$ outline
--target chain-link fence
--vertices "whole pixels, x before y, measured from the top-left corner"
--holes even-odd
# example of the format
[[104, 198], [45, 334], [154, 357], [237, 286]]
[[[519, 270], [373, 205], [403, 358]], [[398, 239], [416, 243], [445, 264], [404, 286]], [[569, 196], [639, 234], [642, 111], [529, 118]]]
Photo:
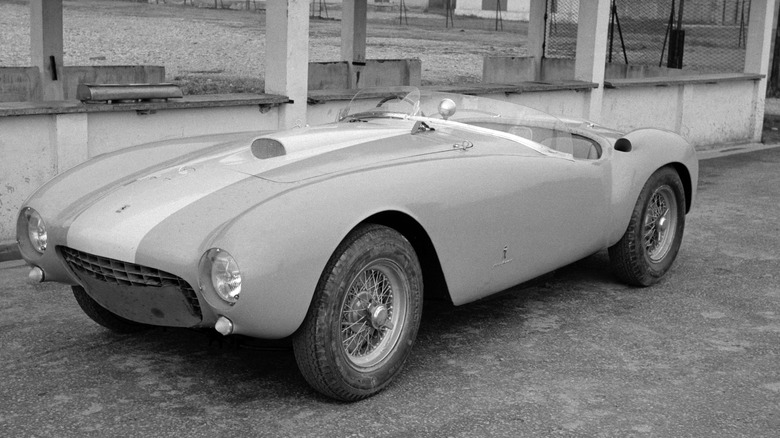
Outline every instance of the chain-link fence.
[[[744, 69], [745, 46], [751, 0], [613, 0], [610, 11], [607, 45], [607, 62], [679, 68], [701, 72], [740, 72]], [[574, 58], [576, 49], [577, 24], [579, 5], [579, 0], [547, 0], [545, 56], [552, 58]]]

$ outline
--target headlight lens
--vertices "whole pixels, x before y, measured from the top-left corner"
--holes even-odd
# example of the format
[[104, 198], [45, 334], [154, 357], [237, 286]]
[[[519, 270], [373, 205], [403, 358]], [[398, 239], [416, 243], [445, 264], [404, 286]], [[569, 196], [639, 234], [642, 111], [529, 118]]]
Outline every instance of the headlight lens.
[[33, 248], [38, 252], [42, 253], [46, 250], [48, 239], [46, 225], [39, 213], [35, 210], [31, 208], [27, 208], [24, 213], [27, 223], [27, 228], [28, 236]]
[[210, 280], [213, 287], [220, 298], [229, 303], [233, 304], [238, 301], [241, 290], [241, 274], [237, 263], [233, 257], [226, 251], [216, 248], [206, 251], [204, 258], [207, 262], [206, 269], [210, 276]]

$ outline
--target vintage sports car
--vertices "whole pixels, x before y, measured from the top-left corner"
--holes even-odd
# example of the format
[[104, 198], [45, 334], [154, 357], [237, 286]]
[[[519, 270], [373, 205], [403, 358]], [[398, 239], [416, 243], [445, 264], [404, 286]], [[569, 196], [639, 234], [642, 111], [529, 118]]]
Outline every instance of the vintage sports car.
[[682, 240], [685, 218], [696, 194], [698, 165], [694, 149], [675, 133], [647, 128], [623, 134], [591, 123], [561, 119], [521, 106], [480, 97], [424, 93], [409, 87], [361, 91], [339, 115], [336, 123], [277, 132], [254, 132], [186, 138], [139, 146], [100, 156], [54, 178], [25, 201], [18, 218], [18, 242], [33, 281], [54, 281], [71, 285], [78, 304], [96, 323], [118, 332], [131, 332], [153, 326], [215, 328], [220, 334], [275, 339], [291, 336], [296, 360], [305, 379], [321, 393], [342, 400], [359, 400], [384, 389], [400, 371], [412, 348], [421, 319], [424, 298], [442, 297], [459, 306], [552, 271], [607, 247], [616, 276], [631, 285], [648, 286], [662, 278], [675, 259]]

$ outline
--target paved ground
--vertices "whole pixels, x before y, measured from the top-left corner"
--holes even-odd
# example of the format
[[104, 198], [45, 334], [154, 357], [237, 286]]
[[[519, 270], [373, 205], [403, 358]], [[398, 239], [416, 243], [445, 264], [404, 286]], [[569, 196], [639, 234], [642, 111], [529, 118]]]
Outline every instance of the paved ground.
[[227, 343], [211, 333], [159, 329], [140, 336], [117, 336], [101, 329], [82, 314], [66, 288], [55, 285], [28, 286], [23, 282], [27, 271], [16, 262], [0, 264], [0, 436], [336, 436], [340, 437], [409, 436], [464, 437], [503, 436], [771, 437], [780, 429], [780, 173], [780, 147], [703, 161], [698, 204], [688, 219], [682, 251], [668, 278], [650, 290], [623, 287], [609, 274], [605, 252], [597, 254], [559, 271], [540, 282], [488, 300], [458, 308], [428, 304], [417, 346], [407, 367], [395, 384], [375, 398], [353, 404], [333, 403], [310, 390], [297, 371], [291, 351], [286, 344]]

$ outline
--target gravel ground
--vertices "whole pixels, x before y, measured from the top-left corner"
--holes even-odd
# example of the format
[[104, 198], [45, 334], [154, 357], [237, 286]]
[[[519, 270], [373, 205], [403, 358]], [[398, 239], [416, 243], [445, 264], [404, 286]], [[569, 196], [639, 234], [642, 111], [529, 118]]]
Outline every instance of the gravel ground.
[[[181, 74], [217, 74], [234, 77], [256, 77], [264, 72], [265, 37], [265, 14], [261, 11], [218, 10], [202, 8], [98, 0], [64, 1], [63, 24], [66, 65], [133, 65], [138, 64], [165, 65], [169, 80]], [[482, 71], [482, 58], [485, 54], [518, 56], [525, 54], [526, 27], [524, 23], [505, 23], [504, 31], [494, 32], [494, 21], [456, 17], [458, 27], [446, 29], [444, 16], [414, 11], [408, 13], [409, 25], [399, 26], [397, 12], [370, 11], [366, 57], [390, 59], [416, 57], [422, 59], [424, 84], [443, 84], [480, 81]], [[29, 7], [26, 2], [0, 0], [0, 66], [30, 66]], [[309, 56], [311, 61], [334, 61], [340, 58], [340, 10], [331, 4], [328, 11], [328, 19], [311, 19], [310, 24], [310, 46]]]

